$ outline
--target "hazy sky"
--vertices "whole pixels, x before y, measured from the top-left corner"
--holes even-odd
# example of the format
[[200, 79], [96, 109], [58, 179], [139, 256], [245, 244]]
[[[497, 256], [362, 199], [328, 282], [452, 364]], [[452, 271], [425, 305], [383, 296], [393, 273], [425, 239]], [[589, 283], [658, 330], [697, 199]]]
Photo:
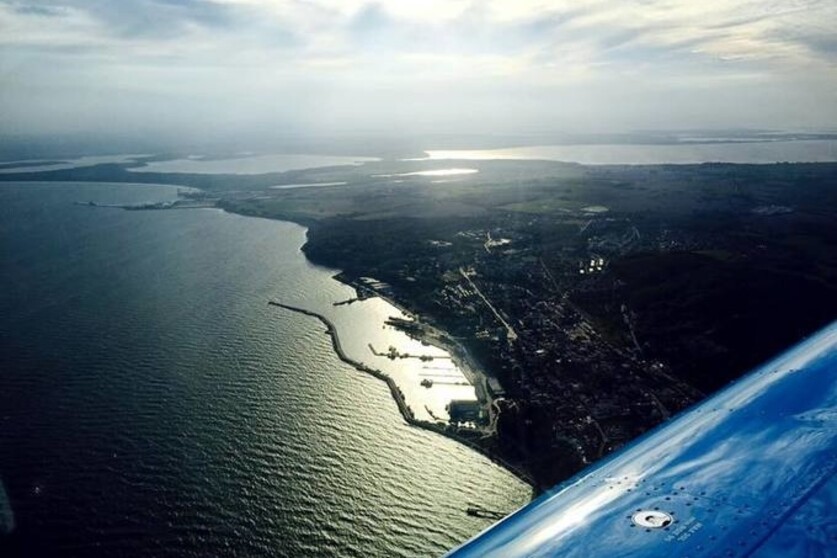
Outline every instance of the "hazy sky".
[[731, 127], [804, 128], [837, 126], [837, 0], [612, 0], [537, 1], [533, 0], [386, 0], [374, 2], [347, 0], [0, 0], [0, 119], [4, 133], [127, 131], [138, 133], [225, 134], [251, 129], [292, 131], [453, 132], [597, 131]]

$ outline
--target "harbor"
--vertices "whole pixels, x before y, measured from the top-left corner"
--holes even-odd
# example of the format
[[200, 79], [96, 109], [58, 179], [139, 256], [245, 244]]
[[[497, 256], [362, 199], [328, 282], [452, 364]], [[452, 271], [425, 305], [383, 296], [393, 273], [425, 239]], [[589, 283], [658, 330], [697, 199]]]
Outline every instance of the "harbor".
[[530, 475], [523, 469], [505, 460], [489, 447], [484, 446], [482, 433], [477, 430], [448, 423], [438, 420], [434, 422], [416, 418], [415, 413], [406, 400], [403, 391], [388, 374], [352, 358], [345, 351], [334, 323], [325, 316], [317, 312], [304, 308], [276, 301], [270, 300], [268, 305], [317, 319], [326, 327], [325, 333], [331, 338], [332, 348], [340, 360], [358, 370], [384, 382], [387, 386], [396, 405], [405, 422], [412, 426], [431, 431], [454, 440], [483, 455], [495, 463], [501, 466], [532, 487], [534, 482]]

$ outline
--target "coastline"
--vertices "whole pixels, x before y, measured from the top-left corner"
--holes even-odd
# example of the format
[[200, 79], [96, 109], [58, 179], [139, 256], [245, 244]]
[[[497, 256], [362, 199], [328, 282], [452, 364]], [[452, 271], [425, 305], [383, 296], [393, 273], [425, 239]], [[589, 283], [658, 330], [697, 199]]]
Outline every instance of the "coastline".
[[[439, 434], [457, 442], [482, 455], [501, 467], [532, 488], [534, 494], [544, 490], [526, 470], [507, 461], [498, 453], [480, 445], [452, 429], [433, 423], [416, 419], [395, 381], [382, 371], [372, 368], [352, 359], [344, 352], [335, 326], [328, 318], [316, 312], [275, 301], [267, 301], [270, 305], [318, 319], [326, 328], [326, 334], [331, 337], [333, 349], [341, 361], [386, 383], [402, 417], [409, 425]], [[433, 340], [423, 339], [431, 344], [450, 353], [452, 360], [472, 384], [482, 398], [488, 397], [484, 386], [485, 376], [466, 348], [457, 344], [443, 332], [434, 326], [428, 326], [439, 333]], [[315, 265], [322, 265], [312, 261], [305, 249], [310, 230], [318, 224], [316, 221], [288, 215], [278, 216], [259, 215], [235, 210], [222, 203], [216, 203], [216, 208], [229, 213], [243, 216], [290, 222], [305, 228], [306, 242], [299, 248], [306, 260]], [[375, 295], [414, 319], [416, 314], [401, 303], [382, 293], [375, 291]], [[358, 285], [339, 270], [331, 278], [356, 290]]]
[[[333, 350], [343, 362], [386, 383], [402, 417], [407, 424], [433, 432], [455, 441], [482, 455], [501, 467], [532, 488], [535, 493], [542, 489], [530, 474], [523, 468], [508, 462], [497, 452], [482, 446], [457, 431], [456, 427], [447, 427], [436, 423], [416, 419], [401, 390], [390, 376], [379, 370], [372, 368], [352, 359], [344, 352], [335, 326], [328, 318], [316, 312], [270, 300], [269, 305], [318, 319], [326, 328], [326, 333], [332, 340]], [[463, 373], [476, 390], [478, 399], [491, 405], [485, 385], [486, 377], [467, 349], [454, 341], [443, 331], [430, 324], [423, 323], [424, 327], [431, 328], [434, 334], [428, 338], [416, 338], [449, 353], [453, 362]], [[216, 202], [214, 207], [228, 213], [253, 218], [260, 218], [294, 223], [306, 229], [306, 240], [312, 227], [317, 225], [316, 221], [305, 219], [297, 219], [291, 216], [274, 217], [238, 211]], [[373, 291], [375, 296], [380, 298], [416, 321], [416, 313], [384, 293]], [[338, 271], [331, 278], [358, 291], [358, 284], [345, 275], [343, 271]], [[307, 242], [299, 248], [308, 261], [315, 265], [320, 265], [311, 261], [305, 249]]]
[[533, 478], [523, 469], [508, 462], [496, 452], [481, 446], [459, 432], [453, 427], [445, 427], [435, 423], [416, 419], [412, 410], [406, 402], [402, 391], [390, 376], [379, 370], [370, 367], [349, 357], [344, 351], [335, 325], [326, 317], [316, 312], [276, 301], [270, 300], [269, 305], [318, 319], [326, 328], [326, 333], [331, 338], [333, 350], [340, 360], [358, 370], [386, 383], [402, 417], [407, 424], [439, 434], [462, 444], [486, 457], [497, 465], [502, 467], [534, 489], [536, 484]]

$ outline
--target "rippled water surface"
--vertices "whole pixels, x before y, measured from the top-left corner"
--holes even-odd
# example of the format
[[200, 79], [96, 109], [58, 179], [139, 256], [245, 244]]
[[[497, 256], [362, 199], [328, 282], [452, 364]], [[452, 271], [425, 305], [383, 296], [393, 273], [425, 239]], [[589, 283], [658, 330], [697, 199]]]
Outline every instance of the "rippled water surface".
[[[73, 205], [74, 200], [95, 200], [101, 203], [131, 203], [174, 198], [175, 188], [149, 186], [29, 183], [0, 185], [0, 444], [0, 474], [14, 514], [15, 531], [0, 538], [0, 556], [434, 556], [488, 525], [463, 513], [469, 502], [508, 511], [526, 502], [530, 490], [505, 471], [453, 441], [404, 425], [385, 385], [338, 361], [319, 321], [265, 305], [271, 297], [330, 313], [343, 331], [353, 318], [330, 305], [351, 295], [351, 290], [331, 279], [332, 271], [309, 265], [299, 251], [305, 230], [293, 224], [240, 217], [213, 210], [175, 211], [129, 211]], [[355, 311], [367, 321], [345, 342], [361, 352], [378, 316], [390, 312], [374, 302]]]

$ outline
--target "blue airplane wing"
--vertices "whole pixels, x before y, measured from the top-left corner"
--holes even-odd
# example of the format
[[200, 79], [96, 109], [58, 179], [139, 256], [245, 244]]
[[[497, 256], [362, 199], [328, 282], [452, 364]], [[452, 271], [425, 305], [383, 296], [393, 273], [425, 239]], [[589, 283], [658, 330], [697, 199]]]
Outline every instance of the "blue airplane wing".
[[837, 396], [837, 321], [822, 331], [713, 396], [525, 506], [449, 553], [448, 558], [529, 557], [593, 558], [606, 557], [703, 557], [814, 558], [837, 557]]

